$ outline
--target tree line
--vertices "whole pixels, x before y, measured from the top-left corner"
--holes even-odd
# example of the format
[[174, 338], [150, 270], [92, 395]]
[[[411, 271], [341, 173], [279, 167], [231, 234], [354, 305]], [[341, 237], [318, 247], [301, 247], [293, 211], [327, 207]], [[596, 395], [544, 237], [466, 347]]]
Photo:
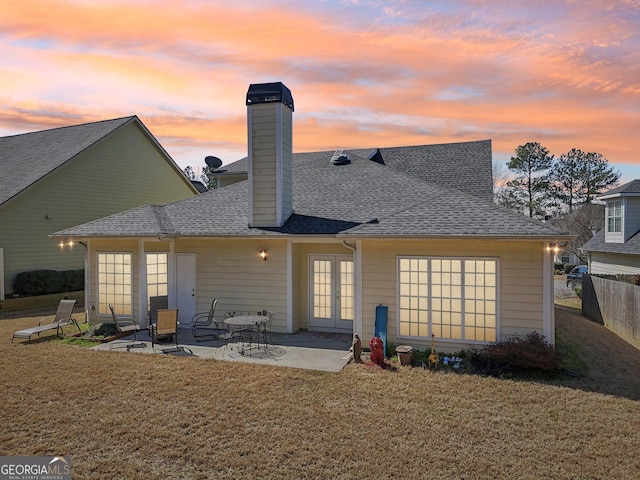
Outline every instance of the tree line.
[[621, 174], [613, 169], [602, 154], [594, 152], [587, 152], [574, 148], [556, 158], [550, 154], [548, 149], [537, 142], [530, 142], [517, 147], [515, 154], [506, 164], [513, 177], [495, 188], [496, 203], [528, 215], [533, 218], [549, 218], [572, 212], [579, 206], [593, 203], [595, 197], [618, 185]]

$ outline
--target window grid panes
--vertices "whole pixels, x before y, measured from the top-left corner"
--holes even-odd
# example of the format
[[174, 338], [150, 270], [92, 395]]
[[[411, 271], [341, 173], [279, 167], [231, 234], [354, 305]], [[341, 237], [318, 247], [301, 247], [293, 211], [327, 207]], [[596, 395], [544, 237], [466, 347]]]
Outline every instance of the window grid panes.
[[315, 318], [321, 318], [328, 319], [332, 318], [332, 262], [329, 260], [313, 260], [314, 281], [313, 304]]
[[495, 341], [497, 329], [497, 260], [493, 259], [416, 258], [399, 258], [398, 267], [399, 281], [399, 336], [430, 337], [432, 332], [437, 338], [486, 342]]
[[147, 301], [147, 308], [150, 309], [150, 298], [156, 296], [164, 296], [168, 294], [168, 253], [146, 253], [147, 291], [148, 296]]
[[132, 315], [132, 255], [129, 253], [98, 253], [98, 314], [110, 314], [108, 307], [110, 303], [118, 315]]
[[399, 286], [400, 296], [399, 300], [400, 310], [399, 324], [400, 328], [400, 335], [405, 336], [429, 336], [428, 323], [429, 294], [428, 287], [428, 262], [426, 259], [408, 258], [404, 258], [400, 260], [400, 275]]
[[340, 304], [340, 320], [354, 320], [354, 288], [353, 261], [349, 260], [339, 261], [340, 269], [340, 287], [341, 291]]
[[608, 203], [607, 210], [607, 231], [613, 233], [620, 233], [622, 230], [622, 201], [613, 201]]
[[496, 262], [492, 260], [464, 260], [465, 272], [464, 287], [464, 312], [465, 324], [464, 339], [491, 342], [496, 340], [496, 296], [497, 281]]

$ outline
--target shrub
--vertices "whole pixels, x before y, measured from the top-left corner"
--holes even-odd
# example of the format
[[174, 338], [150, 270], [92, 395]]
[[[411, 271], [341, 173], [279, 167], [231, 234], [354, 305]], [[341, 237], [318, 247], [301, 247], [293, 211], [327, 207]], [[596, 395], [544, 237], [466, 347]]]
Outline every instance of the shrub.
[[546, 342], [545, 337], [535, 331], [524, 337], [514, 337], [504, 341], [491, 344], [475, 354], [473, 361], [478, 369], [490, 374], [502, 374], [516, 370], [539, 370], [550, 371], [562, 368], [562, 359], [555, 347]]
[[560, 262], [554, 262], [554, 272], [555, 272], [559, 273], [564, 272], [564, 263]]
[[51, 294], [72, 291], [82, 290], [84, 287], [84, 270], [73, 270], [60, 272], [52, 270], [36, 270], [34, 271], [22, 272], [17, 275], [14, 281], [14, 292], [20, 295], [31, 296]]
[[102, 323], [95, 331], [94, 336], [110, 337], [117, 334], [118, 332], [116, 325], [113, 323]]
[[83, 290], [84, 288], [84, 269], [79, 269], [77, 270], [70, 270], [59, 272], [62, 274], [63, 288], [62, 292], [69, 292]]
[[573, 268], [578, 265], [572, 264], [567, 263], [567, 264], [564, 265], [564, 273], [566, 274], [570, 273]]

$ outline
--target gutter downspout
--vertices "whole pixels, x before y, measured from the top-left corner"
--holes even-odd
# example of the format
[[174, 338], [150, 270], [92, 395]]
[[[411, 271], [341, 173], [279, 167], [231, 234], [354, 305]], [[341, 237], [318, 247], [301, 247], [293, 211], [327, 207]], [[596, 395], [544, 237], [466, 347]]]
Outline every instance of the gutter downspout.
[[[356, 246], [351, 245], [344, 240], [341, 240], [342, 245], [352, 251], [352, 254], [354, 266], [354, 317], [353, 334], [355, 334], [362, 331], [362, 317], [361, 313], [362, 309], [361, 274], [361, 263], [360, 259], [361, 249], [356, 248]], [[360, 242], [358, 240], [356, 244], [357, 246]]]

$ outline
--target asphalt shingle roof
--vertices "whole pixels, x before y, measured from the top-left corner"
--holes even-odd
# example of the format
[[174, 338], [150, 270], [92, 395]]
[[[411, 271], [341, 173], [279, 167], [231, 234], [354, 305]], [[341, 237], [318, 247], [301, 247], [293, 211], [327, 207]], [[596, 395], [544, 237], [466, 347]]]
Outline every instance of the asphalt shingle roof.
[[136, 118], [135, 116], [66, 127], [58, 128], [0, 138], [0, 168], [3, 172], [0, 176], [0, 206], [4, 203], [50, 173], [118, 128]]
[[294, 169], [294, 213], [282, 228], [248, 228], [248, 191], [247, 180], [160, 207], [148, 205], [56, 233], [57, 236], [154, 236], [158, 235], [191, 236], [327, 235], [372, 236], [431, 236], [544, 237], [556, 237], [562, 233], [548, 225], [467, 194], [441, 187], [353, 154], [349, 165], [335, 166], [330, 163], [332, 152], [297, 153]]
[[[492, 199], [493, 189], [491, 140], [427, 145], [384, 148], [372, 148], [343, 150], [347, 155], [354, 155], [366, 159], [379, 150], [383, 164], [390, 169], [396, 170], [437, 185], [458, 190], [487, 199]], [[247, 172], [247, 157], [222, 167], [217, 171], [223, 175], [243, 174]], [[294, 154], [294, 163], [300, 161], [307, 157], [310, 153]], [[325, 152], [329, 155], [334, 152]]]
[[640, 232], [637, 233], [624, 243], [610, 243], [605, 242], [605, 229], [603, 229], [598, 232], [587, 242], [581, 247], [581, 250], [608, 253], [640, 255]]
[[640, 180], [636, 179], [623, 185], [613, 189], [600, 196], [601, 197], [609, 196], [615, 194], [640, 194]]

